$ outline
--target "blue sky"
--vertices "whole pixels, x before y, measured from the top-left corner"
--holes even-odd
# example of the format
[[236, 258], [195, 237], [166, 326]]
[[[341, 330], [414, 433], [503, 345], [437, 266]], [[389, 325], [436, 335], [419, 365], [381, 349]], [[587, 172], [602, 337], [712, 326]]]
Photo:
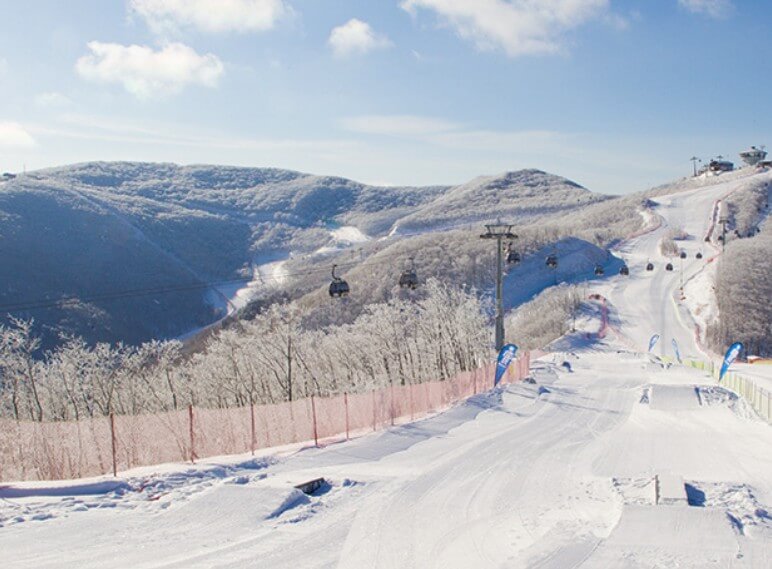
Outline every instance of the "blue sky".
[[738, 150], [770, 142], [772, 77], [767, 68], [772, 50], [772, 25], [766, 0], [376, 0], [32, 0], [25, 2], [2, 0], [5, 27], [0, 41], [0, 170], [15, 171], [93, 160], [138, 160], [282, 167], [314, 173], [339, 175], [371, 183], [422, 185], [460, 183], [477, 176], [533, 166], [566, 176], [596, 191], [623, 193], [643, 189], [689, 173], [693, 153], [705, 159], [721, 154], [736, 160]]

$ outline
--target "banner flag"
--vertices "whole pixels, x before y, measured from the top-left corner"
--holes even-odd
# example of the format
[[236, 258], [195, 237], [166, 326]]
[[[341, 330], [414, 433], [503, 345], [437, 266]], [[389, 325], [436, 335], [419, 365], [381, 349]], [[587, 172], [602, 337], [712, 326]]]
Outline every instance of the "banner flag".
[[737, 342], [730, 346], [725, 355], [720, 372], [719, 377], [719, 383], [727, 371], [732, 364], [736, 360], [743, 348], [743, 343]]
[[515, 357], [518, 348], [513, 344], [505, 344], [502, 348], [498, 356], [494, 382], [494, 386], [497, 386], [512, 361]]
[[650, 353], [660, 338], [660, 334], [654, 334], [651, 338], [649, 342], [649, 346], [648, 350]]
[[676, 340], [675, 339], [671, 339], [672, 346], [677, 360], [679, 364], [683, 363], [682, 360], [679, 348]]

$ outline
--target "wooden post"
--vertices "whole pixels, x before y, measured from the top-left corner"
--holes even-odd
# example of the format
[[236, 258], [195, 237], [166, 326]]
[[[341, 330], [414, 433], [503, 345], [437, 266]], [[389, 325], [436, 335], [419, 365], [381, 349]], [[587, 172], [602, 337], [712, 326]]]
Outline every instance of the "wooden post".
[[313, 421], [313, 430], [315, 446], [317, 447], [319, 446], [318, 441], [317, 418], [316, 415], [315, 396], [311, 394], [312, 417]]
[[112, 463], [114, 477], [117, 477], [117, 449], [114, 417], [114, 413], [112, 411], [109, 416], [111, 436]]
[[255, 406], [253, 402], [250, 405], [251, 432], [251, 453], [254, 457], [256, 446], [256, 433], [255, 410]]
[[473, 394], [476, 395], [477, 393], [477, 375], [478, 371], [476, 368], [473, 372]]
[[345, 419], [345, 424], [346, 438], [347, 442], [350, 438], [349, 425], [349, 416], [348, 397], [348, 393], [344, 391], [344, 397]]
[[191, 463], [195, 463], [196, 454], [195, 451], [194, 423], [193, 407], [190, 403], [188, 407], [189, 429], [190, 455], [190, 459]]

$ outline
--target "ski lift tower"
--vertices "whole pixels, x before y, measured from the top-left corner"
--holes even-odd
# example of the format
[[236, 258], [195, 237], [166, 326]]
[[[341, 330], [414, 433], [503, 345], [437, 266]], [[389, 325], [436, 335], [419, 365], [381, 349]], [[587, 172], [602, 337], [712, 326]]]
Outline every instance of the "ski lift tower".
[[697, 175], [697, 165], [696, 167], [697, 161], [702, 162], [700, 158], [693, 156], [690, 160], [693, 164], [693, 174], [695, 178]]
[[483, 239], [495, 239], [497, 248], [497, 264], [496, 297], [495, 334], [495, 342], [496, 350], [499, 351], [503, 348], [504, 342], [504, 320], [503, 297], [503, 262], [502, 249], [504, 240], [512, 240], [518, 237], [512, 231], [512, 225], [503, 223], [499, 220], [493, 224], [485, 224], [486, 232], [479, 237]]

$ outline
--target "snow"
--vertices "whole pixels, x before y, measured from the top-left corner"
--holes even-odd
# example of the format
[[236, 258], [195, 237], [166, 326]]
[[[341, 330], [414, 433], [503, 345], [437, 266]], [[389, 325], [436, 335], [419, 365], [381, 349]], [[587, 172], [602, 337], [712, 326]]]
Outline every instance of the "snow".
[[[213, 460], [197, 465], [166, 465], [82, 482], [13, 484], [0, 489], [0, 547], [5, 565], [15, 567], [338, 567], [451, 568], [484, 567], [772, 567], [772, 428], [704, 371], [663, 363], [645, 350], [653, 332], [663, 335], [655, 351], [670, 356], [672, 339], [677, 339], [683, 355], [705, 358], [693, 329], [710, 319], [711, 297], [704, 291], [708, 262], [695, 259], [714, 204], [743, 181], [729, 175], [724, 181], [655, 198], [654, 212], [663, 223], [619, 245], [615, 253], [624, 257], [632, 270], [629, 278], [615, 274], [588, 282], [589, 292], [605, 295], [611, 310], [611, 333], [601, 339], [593, 334], [601, 325], [596, 312], [584, 312], [576, 331], [551, 344], [551, 353], [531, 363], [533, 383], [512, 384], [473, 398], [434, 417], [328, 447], [275, 449], [270, 456]], [[692, 238], [680, 243], [689, 254], [682, 268], [688, 303], [680, 298], [681, 271], [665, 272], [658, 244], [665, 230], [681, 225]], [[561, 267], [581, 272], [596, 260], [597, 251], [580, 241]], [[674, 505], [656, 505], [656, 480], [666, 481], [668, 495], [687, 496]], [[323, 476], [329, 484], [310, 497], [296, 490], [295, 484]], [[336, 239], [354, 244], [361, 236], [349, 228], [340, 228]], [[772, 366], [743, 366], [740, 371], [772, 377]], [[507, 289], [514, 296], [531, 294], [526, 280], [520, 293], [514, 276]], [[643, 269], [649, 258], [657, 267], [652, 273]], [[519, 275], [524, 280], [530, 272], [526, 266]]]
[[[152, 567], [234, 567], [257, 563], [266, 567], [369, 567], [574, 566], [584, 561], [588, 567], [654, 566], [677, 561], [682, 567], [701, 567], [711, 563], [764, 568], [772, 558], [772, 522], [765, 513], [772, 499], [772, 439], [768, 425], [737, 413], [728, 404], [701, 405], [694, 386], [712, 386], [712, 379], [697, 370], [659, 365], [648, 356], [623, 349], [614, 341], [591, 343], [580, 330], [563, 344], [581, 346], [572, 352], [552, 353], [533, 365], [534, 384], [514, 384], [475, 398], [438, 416], [345, 443], [238, 462], [145, 469], [119, 480], [113, 490], [86, 482], [100, 493], [45, 491], [46, 483], [13, 485], [15, 497], [2, 490], [0, 543], [6, 562], [15, 567], [101, 566]], [[651, 478], [666, 471], [681, 477], [706, 496], [700, 506], [657, 506], [652, 503]], [[298, 492], [293, 485], [322, 476], [330, 484], [311, 497]], [[640, 403], [644, 388], [667, 405]], [[559, 364], [570, 359], [573, 373]], [[597, 328], [597, 320], [584, 325]]]
[[[715, 202], [743, 187], [748, 181], [748, 172], [715, 179], [711, 184], [652, 198], [655, 213], [661, 217], [662, 225], [620, 244], [615, 251], [627, 260], [631, 274], [629, 278], [616, 277], [597, 287], [617, 309], [616, 323], [627, 339], [644, 351], [652, 334], [659, 333], [662, 337], [655, 350], [659, 354], [672, 356], [671, 339], [676, 339], [683, 357], [692, 357], [705, 360], [712, 356], [696, 341], [695, 324], [704, 332], [704, 324], [716, 315], [715, 302], [710, 285], [715, 265], [711, 260], [717, 251], [702, 240], [711, 222]], [[661, 256], [658, 244], [669, 228], [683, 228], [689, 236], [686, 241], [677, 241], [679, 247], [687, 253], [687, 259], [673, 259], [674, 272], [665, 272], [664, 265], [671, 260]], [[649, 260], [655, 265], [655, 270], [649, 273], [643, 269]], [[765, 179], [772, 178], [768, 172], [755, 175]], [[703, 253], [703, 259], [695, 259], [698, 252]], [[683, 277], [685, 296], [680, 290]]]
[[[207, 301], [213, 306], [222, 310], [223, 315], [221, 319], [207, 326], [199, 328], [185, 334], [181, 339], [185, 339], [194, 336], [203, 330], [217, 325], [221, 320], [243, 308], [261, 292], [266, 290], [279, 288], [287, 283], [288, 275], [286, 268], [287, 261], [295, 255], [291, 252], [280, 256], [276, 261], [274, 256], [262, 263], [256, 260], [252, 268], [252, 279], [245, 283], [241, 282], [218, 285], [213, 289], [207, 297]], [[369, 241], [370, 237], [354, 226], [342, 226], [329, 230], [331, 243], [316, 250], [310, 255], [314, 256], [338, 253], [344, 250]]]
[[[538, 293], [557, 282], [582, 283], [602, 280], [594, 275], [595, 265], [602, 265], [606, 275], [616, 274], [623, 263], [622, 259], [609, 254], [608, 252], [580, 239], [570, 238], [559, 241], [554, 247], [549, 246], [525, 258], [521, 264], [509, 270], [505, 277], [503, 295], [505, 308], [515, 307], [530, 300]], [[545, 258], [554, 251], [559, 257], [558, 267], [553, 271], [544, 271]]]
[[330, 232], [334, 240], [338, 242], [345, 242], [353, 245], [354, 244], [363, 243], [371, 239], [356, 227], [352, 226], [342, 226], [342, 227], [335, 229]]

